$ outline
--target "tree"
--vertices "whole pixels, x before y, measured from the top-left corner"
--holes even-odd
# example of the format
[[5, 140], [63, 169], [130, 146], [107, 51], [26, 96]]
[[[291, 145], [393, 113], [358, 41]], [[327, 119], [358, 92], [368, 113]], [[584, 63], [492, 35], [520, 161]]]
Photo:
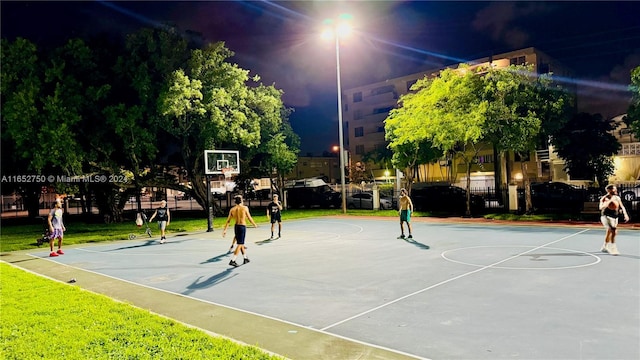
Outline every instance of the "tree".
[[462, 66], [458, 69], [444, 69], [437, 78], [420, 80], [411, 88], [417, 92], [404, 95], [399, 101], [401, 107], [391, 111], [385, 122], [385, 130], [392, 149], [408, 144], [421, 142], [425, 140], [431, 141], [433, 146], [445, 153], [452, 153], [466, 165], [467, 181], [467, 207], [466, 214], [470, 216], [470, 178], [471, 166], [476, 161], [478, 154], [486, 144], [483, 140], [485, 135], [485, 124], [488, 105], [486, 101], [482, 99], [482, 79], [466, 66]]
[[572, 117], [562, 130], [556, 133], [553, 139], [553, 143], [559, 156], [565, 160], [565, 170], [572, 178], [579, 179], [596, 180], [600, 186], [605, 185], [609, 176], [613, 174], [614, 166], [612, 156], [618, 152], [621, 146], [615, 137], [610, 133], [614, 128], [612, 122], [606, 120], [599, 114], [579, 113]]
[[[533, 66], [527, 66], [512, 66], [501, 69], [488, 69], [487, 74], [483, 77], [485, 99], [488, 103], [487, 120], [487, 140], [492, 142], [500, 155], [510, 150], [519, 155], [520, 159], [524, 159], [536, 149], [541, 137], [543, 127], [543, 123], [564, 124], [568, 100], [565, 92], [558, 88], [552, 90], [550, 77], [543, 75], [539, 76], [533, 72]], [[525, 188], [525, 207], [528, 212], [532, 207], [530, 191], [530, 182], [528, 176], [527, 162], [520, 161], [521, 170]], [[547, 140], [544, 134], [542, 142]]]
[[627, 114], [625, 117], [625, 121], [635, 134], [636, 138], [640, 138], [640, 65], [631, 71], [631, 82], [630, 89], [632, 93], [632, 101], [628, 109]]
[[[92, 104], [102, 98], [108, 90], [108, 85], [97, 83], [94, 76], [96, 65], [91, 51], [82, 40], [70, 40], [65, 45], [55, 49], [51, 53], [43, 54], [38, 52], [36, 46], [27, 40], [18, 38], [12, 43], [2, 40], [2, 118], [3, 162], [7, 167], [7, 155], [11, 153], [9, 162], [19, 166], [11, 167], [26, 173], [47, 174], [79, 175], [83, 173], [83, 164], [87, 161], [85, 151], [77, 140], [79, 126], [91, 112]], [[23, 195], [26, 200], [29, 216], [38, 216], [38, 201], [41, 184], [25, 185]]]
[[141, 208], [140, 195], [142, 187], [170, 187], [183, 190], [174, 180], [155, 176], [160, 172], [164, 173], [164, 168], [170, 156], [172, 138], [162, 129], [157, 100], [166, 83], [176, 69], [184, 65], [188, 58], [188, 43], [176, 28], [167, 26], [162, 28], [146, 28], [127, 36], [123, 48], [114, 47], [118, 52], [116, 57], [107, 55], [114, 63], [104, 63], [103, 71], [108, 72], [114, 89], [107, 103], [103, 105], [104, 126], [99, 129], [104, 135], [93, 139], [92, 148], [97, 154], [96, 166], [100, 167], [104, 172], [117, 173], [123, 169], [131, 176], [131, 184], [113, 184], [109, 187], [101, 187], [101, 194], [98, 198], [100, 211], [109, 212], [114, 219], [119, 219], [125, 204], [130, 196], [136, 196], [139, 211]]
[[[241, 146], [256, 147], [262, 142], [261, 131], [262, 127], [280, 128], [283, 106], [280, 91], [271, 86], [259, 84], [252, 87], [248, 86], [250, 72], [226, 61], [234, 54], [219, 42], [192, 51], [186, 66], [173, 72], [159, 98], [158, 105], [159, 112], [163, 116], [162, 127], [181, 142], [181, 157], [192, 181], [194, 199], [207, 210], [208, 200], [204, 179], [204, 150], [229, 148]], [[254, 76], [252, 80], [257, 83], [260, 77]]]
[[426, 139], [418, 143], [411, 142], [389, 145], [392, 150], [392, 163], [395, 168], [402, 169], [406, 176], [406, 183], [405, 187], [410, 194], [415, 174], [418, 164], [432, 163], [443, 156], [443, 152], [441, 150], [434, 148], [432, 143]]

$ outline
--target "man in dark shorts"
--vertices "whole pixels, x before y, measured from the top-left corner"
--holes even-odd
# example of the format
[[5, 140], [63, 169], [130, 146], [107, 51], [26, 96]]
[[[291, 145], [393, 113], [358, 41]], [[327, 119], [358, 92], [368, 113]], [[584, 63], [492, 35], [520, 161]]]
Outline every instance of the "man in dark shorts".
[[240, 266], [235, 262], [239, 251], [242, 253], [244, 259], [243, 264], [249, 263], [244, 244], [246, 235], [246, 222], [247, 218], [257, 229], [257, 225], [251, 216], [248, 207], [244, 206], [243, 203], [242, 196], [236, 195], [234, 199], [236, 205], [230, 209], [228, 217], [223, 230], [223, 238], [225, 235], [230, 222], [232, 218], [235, 224], [234, 226], [234, 230], [237, 246], [234, 252], [232, 259], [229, 264], [230, 265], [235, 267]]
[[282, 224], [281, 215], [282, 205], [278, 199], [278, 195], [274, 193], [272, 202], [268, 204], [267, 209], [267, 218], [269, 218], [271, 223], [271, 239], [274, 239], [274, 228], [276, 221], [278, 224], [278, 238], [282, 237], [281, 236]]

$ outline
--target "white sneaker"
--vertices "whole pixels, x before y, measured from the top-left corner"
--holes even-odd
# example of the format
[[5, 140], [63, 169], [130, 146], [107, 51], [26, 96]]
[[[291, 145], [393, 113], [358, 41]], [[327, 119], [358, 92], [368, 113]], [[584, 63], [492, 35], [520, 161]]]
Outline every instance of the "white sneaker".
[[160, 244], [164, 244], [166, 240], [164, 238], [160, 240]]
[[603, 244], [600, 250], [600, 251], [604, 253], [608, 253], [608, 247], [609, 243], [604, 243], [606, 244]]
[[615, 256], [619, 255], [619, 252], [615, 243], [611, 243], [608, 249], [610, 254]]

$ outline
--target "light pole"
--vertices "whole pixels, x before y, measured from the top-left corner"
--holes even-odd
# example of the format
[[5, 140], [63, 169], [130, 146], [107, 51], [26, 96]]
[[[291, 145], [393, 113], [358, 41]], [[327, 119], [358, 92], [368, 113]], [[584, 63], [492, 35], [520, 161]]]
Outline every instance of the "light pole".
[[342, 212], [346, 214], [346, 194], [345, 173], [344, 144], [343, 125], [341, 89], [340, 62], [340, 35], [344, 35], [349, 32], [350, 28], [346, 22], [352, 17], [347, 14], [339, 15], [340, 23], [336, 23], [332, 20], [325, 20], [325, 23], [331, 24], [332, 26], [331, 32], [335, 40], [336, 66], [337, 83], [338, 111], [339, 143], [339, 147], [341, 187], [341, 192]]

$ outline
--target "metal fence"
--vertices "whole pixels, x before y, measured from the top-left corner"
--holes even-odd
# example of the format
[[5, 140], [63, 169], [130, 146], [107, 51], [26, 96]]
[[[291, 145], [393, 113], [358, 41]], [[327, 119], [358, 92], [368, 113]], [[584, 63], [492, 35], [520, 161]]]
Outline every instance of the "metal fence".
[[[595, 205], [606, 192], [603, 188], [589, 187], [576, 187], [579, 198], [573, 198], [576, 207], [565, 207], [561, 206], [546, 208], [541, 208], [534, 202], [533, 213], [561, 213], [581, 215], [588, 207], [592, 212]], [[504, 188], [497, 190], [492, 187], [475, 187], [470, 189], [472, 195], [481, 197], [484, 202], [484, 209], [481, 213], [503, 213], [510, 212], [508, 188]], [[623, 198], [623, 202], [633, 221], [640, 221], [640, 185], [634, 184], [617, 184], [618, 192]], [[345, 191], [349, 208], [373, 209], [372, 199], [365, 196], [361, 197], [357, 194], [372, 194], [372, 187], [349, 186]], [[26, 210], [20, 196], [2, 196], [0, 206], [3, 217], [19, 217], [26, 216]], [[168, 198], [168, 206], [173, 211], [187, 210], [192, 211], [202, 210], [201, 206], [193, 199], [178, 197]], [[383, 209], [397, 209], [397, 202], [400, 194], [395, 188], [385, 187], [379, 192], [380, 204]], [[226, 196], [217, 196], [213, 198], [217, 209], [227, 210], [233, 205], [233, 195], [229, 192]], [[141, 202], [142, 211], [152, 211], [159, 206], [159, 201], [150, 197], [142, 197]], [[269, 199], [250, 199], [245, 199], [245, 204], [251, 208], [262, 208], [267, 206], [270, 201]], [[68, 213], [73, 214], [80, 214], [82, 210], [79, 201], [68, 199]], [[520, 187], [518, 191], [518, 213], [525, 213], [524, 189]], [[137, 211], [137, 203], [131, 199], [126, 204], [124, 211]], [[51, 207], [49, 202], [45, 201], [40, 204], [41, 212], [46, 215]], [[93, 207], [91, 213], [98, 214], [97, 208]], [[340, 192], [340, 188], [334, 188], [335, 191]], [[561, 198], [567, 194], [559, 194]]]

